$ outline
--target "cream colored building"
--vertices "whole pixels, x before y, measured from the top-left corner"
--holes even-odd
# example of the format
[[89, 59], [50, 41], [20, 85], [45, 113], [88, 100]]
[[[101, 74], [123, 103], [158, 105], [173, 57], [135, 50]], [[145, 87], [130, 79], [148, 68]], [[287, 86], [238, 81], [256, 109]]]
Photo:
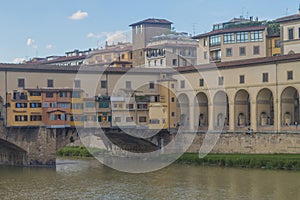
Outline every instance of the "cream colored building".
[[188, 35], [177, 33], [172, 34], [162, 35], [153, 37], [147, 45], [145, 49], [145, 68], [153, 68], [176, 67], [181, 67], [185, 66], [196, 65], [197, 59], [197, 51], [198, 43], [194, 40], [187, 36]]
[[[113, 97], [127, 97], [119, 94], [123, 91], [132, 91], [128, 97], [134, 97], [135, 103], [144, 101], [147, 96], [147, 107], [143, 107], [133, 117], [139, 125], [147, 127], [151, 119], [161, 119], [162, 110], [158, 111], [151, 111], [150, 107], [155, 105], [157, 109], [166, 109], [167, 119], [171, 122], [163, 127], [175, 127], [179, 124], [183, 129], [203, 131], [209, 129], [240, 133], [247, 132], [249, 128], [256, 132], [278, 132], [287, 133], [299, 131], [298, 125], [300, 121], [299, 94], [300, 87], [299, 75], [300, 54], [261, 58], [243, 61], [221, 62], [215, 65], [211, 64], [177, 68], [178, 75], [165, 69], [153, 69], [139, 68], [132, 71], [116, 68], [110, 68], [100, 77], [100, 81], [107, 81], [107, 88], [96, 87], [96, 93]], [[26, 87], [47, 87], [48, 80], [52, 78], [54, 87], [73, 87], [74, 80], [78, 80], [77, 71], [73, 68], [64, 67], [29, 65], [1, 65], [0, 66], [0, 96], [5, 106], [6, 93]], [[86, 78], [93, 79], [99, 71], [94, 68], [87, 68], [84, 74]], [[128, 103], [124, 100], [116, 101], [111, 98], [111, 103], [122, 104], [121, 108], [125, 110]], [[2, 106], [1, 115], [7, 118], [4, 106]], [[89, 97], [94, 96], [93, 92], [85, 91]], [[84, 89], [84, 83], [82, 79], [81, 88]], [[159, 83], [165, 87], [156, 87]], [[134, 104], [133, 109], [139, 110]], [[140, 96], [140, 101], [135, 98]], [[127, 71], [127, 76], [123, 76]], [[77, 86], [81, 86], [77, 81]], [[116, 109], [120, 109], [118, 104]], [[128, 124], [124, 120], [124, 125]]]
[[198, 35], [192, 38], [199, 40], [198, 57], [197, 64], [207, 64], [211, 62], [223, 62], [239, 60], [256, 58], [267, 57], [267, 35], [268, 35], [266, 22], [262, 21], [253, 21], [253, 18], [249, 19], [239, 18], [235, 18], [231, 20], [231, 21], [219, 24], [215, 24], [213, 27], [213, 30], [207, 33]]
[[294, 15], [283, 17], [276, 20], [277, 23], [280, 23], [281, 34], [282, 48], [282, 52], [280, 52], [284, 55], [291, 54], [300, 53], [300, 7], [299, 9], [299, 13]]

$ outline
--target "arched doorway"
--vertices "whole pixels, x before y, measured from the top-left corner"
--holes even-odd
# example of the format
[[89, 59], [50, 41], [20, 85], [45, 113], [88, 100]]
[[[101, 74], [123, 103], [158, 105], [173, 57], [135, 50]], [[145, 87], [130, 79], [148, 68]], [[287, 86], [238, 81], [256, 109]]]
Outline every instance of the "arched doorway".
[[236, 127], [243, 127], [250, 126], [250, 104], [250, 97], [249, 93], [245, 90], [239, 90], [236, 94], [235, 98], [235, 102], [234, 106], [235, 110], [235, 114], [234, 114], [236, 122], [235, 123]]
[[209, 123], [208, 103], [208, 99], [206, 94], [202, 92], [201, 92], [197, 94], [195, 102], [195, 110], [196, 108], [195, 115], [195, 119], [197, 123], [198, 127], [208, 127]]
[[298, 125], [299, 123], [299, 94], [297, 90], [293, 87], [288, 87], [282, 92], [281, 99], [281, 124], [284, 126]]
[[215, 94], [213, 103], [214, 119], [214, 126], [218, 128], [229, 126], [229, 103], [227, 94], [223, 91], [220, 91]]
[[274, 124], [274, 109], [273, 94], [271, 90], [266, 88], [261, 90], [260, 90], [257, 96], [257, 119], [258, 125], [263, 127], [266, 126], [273, 126]]
[[187, 95], [185, 94], [181, 94], [178, 98], [177, 103], [177, 107], [179, 119], [178, 118], [180, 127], [184, 127], [188, 128], [190, 123], [190, 119], [189, 118], [190, 114], [189, 105], [189, 100]]

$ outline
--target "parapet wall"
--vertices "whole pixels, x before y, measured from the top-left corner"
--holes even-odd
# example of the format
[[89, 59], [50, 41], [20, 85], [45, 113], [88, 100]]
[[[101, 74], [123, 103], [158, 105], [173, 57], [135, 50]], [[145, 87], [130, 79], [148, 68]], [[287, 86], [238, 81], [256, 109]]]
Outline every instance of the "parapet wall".
[[[274, 153], [283, 154], [300, 154], [300, 134], [272, 134], [260, 133], [256, 133], [251, 135], [243, 134], [222, 134], [219, 139], [217, 143], [214, 147], [211, 153], [221, 153], [250, 154], [276, 154]], [[195, 138], [191, 147], [189, 148], [188, 152], [198, 152], [203, 142], [206, 135], [204, 134], [197, 134]]]

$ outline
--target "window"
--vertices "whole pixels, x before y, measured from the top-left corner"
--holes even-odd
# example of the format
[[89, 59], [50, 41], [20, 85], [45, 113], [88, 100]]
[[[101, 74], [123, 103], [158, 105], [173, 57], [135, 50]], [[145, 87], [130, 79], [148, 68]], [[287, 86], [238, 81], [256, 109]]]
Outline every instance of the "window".
[[134, 109], [134, 104], [126, 104], [126, 109], [130, 109], [130, 110]]
[[199, 86], [202, 87], [204, 86], [204, 79], [199, 79]]
[[65, 108], [66, 110], [69, 106], [68, 105], [70, 104], [66, 103], [58, 103], [58, 107], [61, 108]]
[[268, 73], [263, 73], [263, 82], [268, 82], [269, 80], [269, 78]]
[[154, 89], [155, 87], [155, 86], [154, 82], [150, 82], [149, 85], [149, 89]]
[[244, 75], [240, 75], [240, 84], [244, 84], [245, 82], [245, 76]]
[[203, 46], [205, 46], [205, 48], [208, 44], [206, 37], [203, 41]]
[[293, 71], [288, 71], [287, 74], [287, 80], [293, 80]]
[[147, 110], [148, 109], [148, 105], [146, 104], [137, 104], [137, 109], [140, 110], [145, 110], [146, 109]]
[[30, 96], [41, 96], [41, 92], [30, 92]]
[[260, 53], [260, 46], [254, 46], [253, 49], [253, 54], [255, 55], [259, 55]]
[[252, 31], [251, 33], [250, 31], [250, 36], [251, 42], [254, 42], [263, 41], [263, 32], [261, 31]]
[[289, 28], [288, 31], [288, 38], [289, 40], [293, 40], [294, 38], [294, 29], [293, 28]]
[[53, 96], [53, 92], [46, 92], [46, 98], [53, 98], [54, 94]]
[[52, 102], [48, 105], [50, 105], [50, 108], [56, 108], [56, 102]]
[[243, 43], [248, 42], [248, 32], [238, 32], [236, 38], [237, 36], [237, 43]]
[[109, 102], [99, 102], [99, 108], [109, 108]]
[[74, 84], [75, 88], [81, 88], [81, 81], [79, 80], [74, 80]]
[[15, 118], [16, 123], [17, 122], [28, 121], [28, 116], [26, 115], [16, 115]]
[[175, 117], [175, 112], [172, 112], [171, 115], [173, 117]]
[[71, 97], [74, 98], [81, 98], [81, 91], [74, 91], [71, 93]]
[[23, 78], [19, 78], [18, 81], [18, 87], [23, 88], [25, 87], [25, 79]]
[[131, 81], [126, 81], [125, 85], [126, 87], [126, 89], [131, 89]]
[[42, 104], [40, 103], [30, 103], [30, 108], [41, 108], [42, 106]]
[[280, 48], [281, 47], [281, 43], [280, 39], [276, 39], [278, 40], [275, 40], [275, 48]]
[[15, 106], [17, 108], [27, 108], [27, 103], [16, 103]]
[[239, 49], [240, 53], [239, 51], [240, 55], [241, 56], [245, 56], [246, 54], [246, 47], [240, 47]]
[[126, 117], [126, 122], [133, 122], [133, 117]]
[[171, 99], [172, 104], [173, 103], [175, 102], [175, 98], [173, 96]]
[[204, 52], [204, 59], [208, 59], [208, 53], [206, 52]]
[[102, 80], [101, 83], [101, 88], [103, 89], [107, 88], [107, 81], [106, 80]]
[[61, 92], [59, 92], [59, 97], [62, 98], [67, 98], [68, 97], [67, 92], [63, 91]]
[[171, 88], [174, 89], [175, 88], [175, 84], [171, 84]]
[[300, 26], [298, 29], [298, 39], [300, 39]]
[[54, 87], [54, 81], [50, 79], [48, 79], [47, 82], [47, 87], [51, 87], [50, 88]]
[[182, 89], [185, 88], [185, 80], [181, 80], [180, 85], [181, 90]]
[[158, 119], [151, 119], [150, 122], [150, 124], [160, 124], [160, 120]]
[[224, 77], [219, 77], [218, 81], [218, 85], [221, 86], [224, 84]]
[[226, 48], [226, 55], [227, 57], [231, 57], [232, 55], [232, 48]]
[[30, 121], [42, 121], [42, 116], [40, 115], [31, 115], [30, 117]]
[[223, 40], [224, 44], [231, 44], [235, 43], [235, 37], [234, 33], [227, 33], [229, 34], [224, 34], [223, 38], [224, 36]]
[[121, 117], [115, 117], [115, 120], [113, 121], [117, 122], [121, 122]]
[[95, 108], [95, 102], [86, 102], [85, 104], [86, 108]]
[[210, 46], [217, 46], [221, 44], [221, 39], [220, 35], [213, 35], [215, 36], [210, 36]]
[[177, 66], [177, 59], [173, 59], [172, 62], [173, 66]]
[[142, 123], [146, 123], [147, 121], [147, 117], [143, 116], [139, 117], [139, 122]]

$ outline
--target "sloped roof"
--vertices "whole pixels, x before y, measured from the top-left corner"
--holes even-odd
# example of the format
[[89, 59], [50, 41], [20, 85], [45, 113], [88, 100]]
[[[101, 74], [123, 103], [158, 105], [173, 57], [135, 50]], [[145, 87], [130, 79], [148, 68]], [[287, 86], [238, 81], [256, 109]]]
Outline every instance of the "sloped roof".
[[150, 18], [143, 20], [132, 24], [128, 26], [134, 26], [142, 24], [169, 24], [169, 25], [173, 24], [173, 23], [165, 19], [157, 19], [153, 18]]

